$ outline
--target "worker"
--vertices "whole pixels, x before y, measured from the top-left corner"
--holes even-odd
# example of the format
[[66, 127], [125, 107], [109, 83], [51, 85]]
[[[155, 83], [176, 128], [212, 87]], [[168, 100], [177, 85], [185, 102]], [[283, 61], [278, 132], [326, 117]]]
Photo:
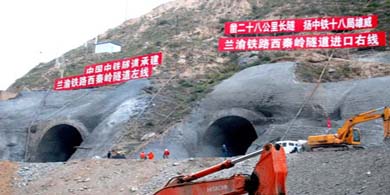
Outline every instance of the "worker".
[[149, 152], [148, 154], [148, 158], [149, 160], [153, 160], [154, 158], [154, 153], [153, 152]]
[[145, 160], [147, 159], [146, 155], [144, 151], [143, 150], [140, 154], [140, 159]]
[[111, 154], [111, 150], [109, 150], [107, 154], [107, 158], [111, 158], [112, 152]]
[[224, 143], [222, 146], [222, 151], [225, 158], [228, 157], [229, 157], [229, 153], [226, 145]]
[[166, 148], [164, 151], [163, 155], [163, 159], [168, 159], [168, 158], [170, 154], [169, 150]]

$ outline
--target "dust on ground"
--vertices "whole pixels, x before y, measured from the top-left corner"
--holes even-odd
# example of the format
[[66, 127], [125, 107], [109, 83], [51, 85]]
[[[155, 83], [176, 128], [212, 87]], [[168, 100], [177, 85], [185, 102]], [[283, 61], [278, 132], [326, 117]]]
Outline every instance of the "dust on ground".
[[[109, 194], [132, 194], [139, 195], [152, 194], [163, 186], [171, 177], [201, 170], [223, 161], [223, 158], [177, 159], [152, 160], [118, 159], [93, 159], [72, 161], [61, 163], [11, 163], [12, 169], [8, 169], [10, 163], [4, 162], [0, 164], [0, 170], [15, 170], [6, 174], [1, 180], [1, 189], [9, 194]], [[287, 156], [289, 172], [287, 182], [288, 194], [375, 194], [390, 194], [390, 165], [390, 149], [385, 147], [377, 147], [364, 150], [329, 152], [312, 152], [293, 154]], [[212, 179], [228, 177], [236, 173], [250, 174], [258, 159], [254, 158], [238, 164], [234, 167], [211, 175], [204, 179]], [[19, 171], [15, 171], [19, 164]]]

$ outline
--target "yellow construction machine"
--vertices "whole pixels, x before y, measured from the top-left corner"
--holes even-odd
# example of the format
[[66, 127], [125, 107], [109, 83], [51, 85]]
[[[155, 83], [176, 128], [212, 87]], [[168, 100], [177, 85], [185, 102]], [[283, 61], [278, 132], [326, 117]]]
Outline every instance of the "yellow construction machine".
[[[380, 107], [382, 108], [375, 109], [365, 112], [356, 115], [346, 120], [342, 127], [339, 128], [336, 134], [330, 134], [310, 136], [308, 137], [307, 144], [310, 149], [328, 147], [355, 147], [361, 145], [360, 139], [361, 135], [360, 130], [353, 127], [357, 124], [381, 118], [383, 119], [384, 137], [385, 141], [389, 141], [390, 137], [390, 107]], [[378, 112], [382, 110], [384, 112]]]

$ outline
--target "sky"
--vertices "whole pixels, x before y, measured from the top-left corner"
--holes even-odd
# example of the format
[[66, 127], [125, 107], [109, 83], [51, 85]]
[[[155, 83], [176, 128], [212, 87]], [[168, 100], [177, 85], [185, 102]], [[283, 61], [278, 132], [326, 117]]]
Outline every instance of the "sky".
[[0, 38], [1, 42], [0, 47], [0, 90], [4, 90], [16, 80], [24, 75], [30, 70], [41, 62], [48, 62], [60, 56], [70, 50], [82, 45], [87, 41], [106, 31], [119, 25], [128, 19], [138, 17], [147, 13], [159, 5], [172, 0], [143, 0], [141, 1], [131, 0], [31, 0], [8, 0], [0, 2]]

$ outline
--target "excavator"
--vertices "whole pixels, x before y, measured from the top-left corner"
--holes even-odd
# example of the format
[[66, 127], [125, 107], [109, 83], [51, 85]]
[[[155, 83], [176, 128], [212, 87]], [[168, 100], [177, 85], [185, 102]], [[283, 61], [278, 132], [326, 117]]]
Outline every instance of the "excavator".
[[[241, 194], [258, 195], [285, 195], [286, 191], [285, 182], [286, 184], [287, 171], [286, 156], [283, 147], [277, 144], [265, 144], [263, 149], [231, 160], [226, 160], [218, 164], [192, 174], [179, 176], [171, 178], [163, 188], [157, 191], [154, 195], [237, 195]], [[259, 156], [261, 154], [259, 159], [251, 175], [241, 174], [232, 175], [231, 177], [205, 181], [193, 181], [222, 170], [233, 167], [236, 164], [253, 157]]]
[[[308, 147], [312, 150], [318, 148], [329, 148], [341, 147], [346, 148], [355, 147], [359, 148], [361, 143], [360, 140], [361, 135], [360, 130], [353, 127], [357, 124], [381, 118], [383, 119], [384, 135], [384, 141], [388, 142], [390, 138], [390, 107], [380, 107], [382, 108], [375, 109], [365, 112], [356, 115], [346, 120], [342, 127], [339, 128], [336, 134], [327, 134], [323, 135], [309, 136], [307, 142]], [[378, 112], [382, 110], [384, 112]]]

